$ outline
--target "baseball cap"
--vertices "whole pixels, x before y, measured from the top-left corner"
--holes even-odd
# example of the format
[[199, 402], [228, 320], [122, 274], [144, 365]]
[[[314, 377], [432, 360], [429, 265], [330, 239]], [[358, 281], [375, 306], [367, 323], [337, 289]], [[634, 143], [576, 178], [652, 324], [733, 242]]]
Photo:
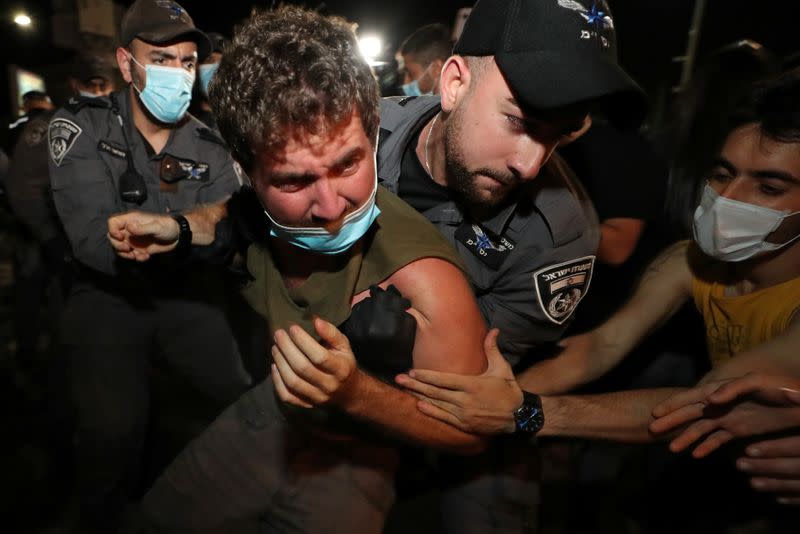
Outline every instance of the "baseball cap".
[[227, 40], [225, 36], [219, 33], [215, 32], [205, 32], [210, 41], [211, 45], [211, 52], [217, 52], [222, 53], [224, 52], [224, 48], [227, 44]]
[[74, 57], [71, 73], [73, 77], [84, 83], [94, 78], [101, 78], [111, 81], [113, 74], [113, 70], [110, 64], [101, 57], [96, 55], [81, 52]]
[[211, 44], [207, 36], [196, 28], [190, 16], [178, 3], [171, 0], [136, 0], [128, 9], [122, 19], [120, 36], [123, 46], [127, 46], [135, 37], [150, 43], [159, 44], [170, 42], [182, 37], [195, 42], [197, 46], [199, 60], [204, 58], [211, 52]]
[[478, 0], [467, 19], [464, 29], [454, 48], [454, 54], [466, 56], [492, 56], [521, 105], [534, 109], [546, 110], [590, 100], [615, 124], [622, 127], [638, 125], [645, 116], [646, 104], [644, 92], [618, 64], [614, 22], [605, 0]]

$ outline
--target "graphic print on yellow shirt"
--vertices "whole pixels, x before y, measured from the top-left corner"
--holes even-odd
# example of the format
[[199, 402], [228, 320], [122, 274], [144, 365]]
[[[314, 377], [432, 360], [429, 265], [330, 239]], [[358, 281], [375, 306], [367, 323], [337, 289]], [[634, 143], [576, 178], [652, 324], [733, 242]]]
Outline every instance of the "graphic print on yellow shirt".
[[705, 325], [707, 344], [712, 365], [716, 365], [740, 352], [753, 348], [782, 334], [788, 327], [800, 305], [800, 277], [744, 295], [736, 296], [725, 296], [725, 284], [707, 281], [695, 276], [693, 280], [693, 296], [696, 305], [703, 317]]

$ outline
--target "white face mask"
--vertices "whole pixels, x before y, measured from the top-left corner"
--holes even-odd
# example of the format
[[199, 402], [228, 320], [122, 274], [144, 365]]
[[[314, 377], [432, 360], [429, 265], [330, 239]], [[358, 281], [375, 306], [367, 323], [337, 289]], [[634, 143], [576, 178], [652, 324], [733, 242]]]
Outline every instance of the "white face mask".
[[799, 212], [780, 211], [722, 197], [706, 183], [701, 201], [694, 214], [694, 234], [695, 240], [704, 253], [719, 260], [730, 262], [742, 261], [764, 253], [779, 249], [800, 238], [799, 234], [783, 243], [772, 243], [764, 241], [787, 218], [800, 214]]

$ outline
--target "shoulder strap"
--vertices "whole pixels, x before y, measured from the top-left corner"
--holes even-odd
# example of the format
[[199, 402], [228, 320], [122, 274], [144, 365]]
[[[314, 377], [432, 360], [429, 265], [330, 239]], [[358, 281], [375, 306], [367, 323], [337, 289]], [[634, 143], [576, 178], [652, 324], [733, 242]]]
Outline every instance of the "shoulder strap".
[[102, 98], [93, 98], [78, 96], [72, 96], [63, 107], [74, 115], [79, 113], [82, 109], [86, 107], [102, 109], [114, 109], [110, 99]]
[[208, 128], [204, 127], [200, 127], [196, 129], [198, 137], [202, 140], [210, 142], [215, 143], [227, 149], [227, 145], [224, 140], [220, 137], [212, 130]]

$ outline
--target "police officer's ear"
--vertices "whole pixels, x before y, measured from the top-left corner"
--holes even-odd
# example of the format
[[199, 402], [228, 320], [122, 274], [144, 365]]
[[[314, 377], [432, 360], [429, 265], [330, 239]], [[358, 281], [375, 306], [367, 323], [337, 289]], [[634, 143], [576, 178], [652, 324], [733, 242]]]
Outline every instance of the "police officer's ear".
[[441, 88], [441, 104], [443, 111], [448, 112], [452, 111], [464, 98], [468, 92], [471, 76], [468, 64], [464, 57], [455, 55], [448, 58], [443, 65], [440, 78]]
[[122, 77], [126, 83], [131, 83], [133, 79], [132, 70], [132, 62], [130, 59], [131, 53], [126, 48], [118, 47], [116, 51], [116, 60]]

